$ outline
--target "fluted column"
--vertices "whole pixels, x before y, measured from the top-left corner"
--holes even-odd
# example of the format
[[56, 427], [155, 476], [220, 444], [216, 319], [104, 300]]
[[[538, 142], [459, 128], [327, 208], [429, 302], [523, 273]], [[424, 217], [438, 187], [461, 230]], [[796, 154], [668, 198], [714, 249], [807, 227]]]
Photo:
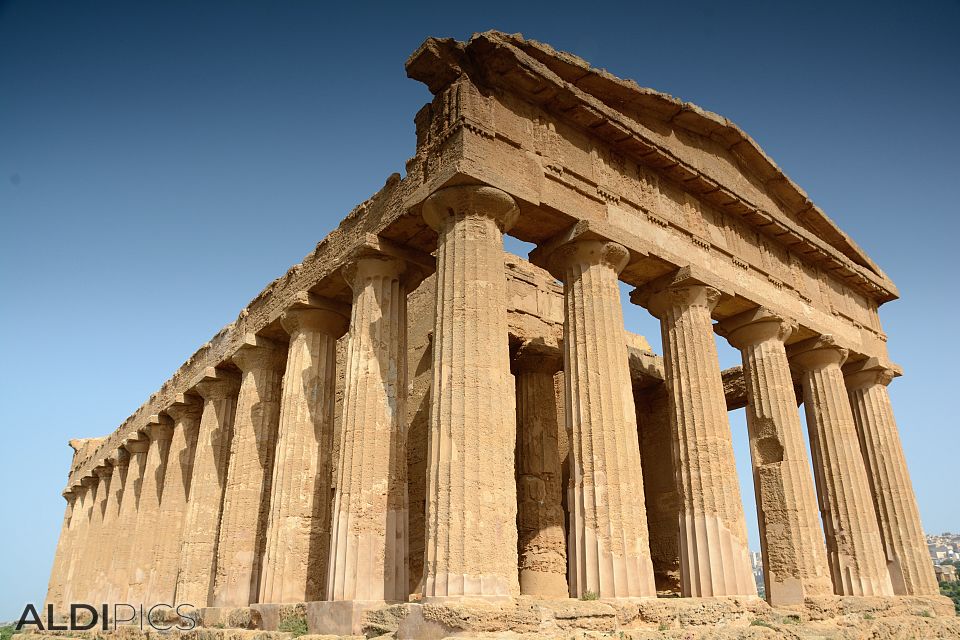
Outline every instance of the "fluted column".
[[286, 353], [275, 343], [252, 335], [232, 358], [242, 373], [228, 467], [218, 547], [213, 606], [222, 607], [246, 606], [256, 600], [260, 577], [260, 566], [265, 545], [273, 467], [279, 421], [281, 385]]
[[155, 525], [157, 543], [154, 549], [154, 561], [149, 580], [146, 601], [150, 603], [174, 604], [183, 527], [187, 509], [187, 499], [202, 408], [202, 403], [197, 396], [181, 395], [165, 412], [172, 420], [172, 437], [164, 471], [163, 488], [159, 509], [159, 517]]
[[564, 367], [566, 390], [566, 416], [572, 452], [567, 504], [570, 512], [569, 534], [569, 570], [570, 594], [577, 598], [591, 591], [603, 598], [655, 596], [656, 592], [650, 555], [635, 407], [627, 357], [618, 276], [628, 262], [629, 252], [620, 244], [599, 240], [577, 240], [559, 247], [548, 259], [552, 273], [564, 282]]
[[331, 456], [332, 452], [336, 387], [336, 344], [347, 328], [346, 309], [327, 301], [317, 301], [328, 308], [289, 309], [281, 318], [281, 324], [290, 335], [286, 369], [284, 374], [277, 445], [277, 462], [274, 466], [271, 504], [259, 602], [268, 603], [312, 602], [325, 599], [330, 537]]
[[554, 376], [562, 368], [562, 358], [558, 355], [541, 354], [524, 346], [512, 360], [516, 386], [517, 436], [516, 457], [517, 470], [518, 532], [519, 576], [521, 594], [559, 598], [568, 598], [566, 543], [562, 499], [562, 471], [558, 444], [559, 430], [565, 428], [559, 423], [554, 380]]
[[330, 600], [407, 601], [409, 590], [407, 571], [408, 522], [406, 459], [406, 305], [408, 269], [403, 260], [370, 255], [359, 259], [344, 269], [344, 276], [353, 291], [342, 419], [341, 442], [334, 507], [327, 593]]
[[129, 534], [128, 532], [118, 531], [117, 527], [124, 486], [129, 464], [129, 453], [121, 447], [108, 459], [112, 472], [102, 520], [100, 540], [98, 547], [95, 551], [96, 557], [95, 585], [91, 597], [91, 602], [104, 603], [109, 594], [109, 583], [113, 552], [116, 546], [118, 538]]
[[747, 395], [746, 412], [750, 443], [763, 563], [766, 598], [773, 606], [803, 604], [805, 596], [829, 595], [833, 592], [822, 532], [817, 513], [816, 496], [806, 450], [784, 341], [796, 330], [796, 323], [784, 320], [766, 309], [756, 309], [721, 322], [717, 330], [734, 346], [741, 351]]
[[841, 370], [847, 351], [836, 345], [831, 336], [819, 336], [790, 346], [788, 350], [791, 365], [800, 373], [818, 493], [829, 563], [835, 591], [838, 595], [892, 595], [892, 587], [883, 552], [883, 547], [865, 467]]
[[75, 577], [75, 587], [74, 596], [78, 601], [89, 602], [95, 585], [97, 550], [100, 540], [102, 520], [111, 477], [111, 469], [105, 465], [100, 465], [93, 470], [92, 500], [88, 514], [88, 519], [79, 566], [79, 570]]
[[211, 369], [195, 387], [195, 391], [204, 399], [195, 453], [186, 514], [184, 522], [176, 595], [177, 602], [205, 608], [211, 602], [217, 555], [217, 543], [223, 503], [223, 492], [237, 403], [238, 377], [226, 371]]
[[433, 375], [428, 453], [424, 598], [431, 599], [472, 597], [503, 598], [518, 594], [516, 511], [516, 488], [513, 462], [515, 442], [514, 384], [510, 375], [506, 310], [507, 306], [502, 233], [512, 226], [520, 212], [511, 196], [493, 187], [469, 185], [444, 188], [431, 195], [423, 204], [423, 219], [438, 232], [435, 326], [433, 344]]
[[52, 565], [45, 602], [46, 605], [53, 605], [58, 614], [62, 612], [64, 603], [65, 573], [68, 567], [72, 541], [71, 536], [70, 526], [77, 497], [76, 492], [73, 487], [69, 487], [62, 495], [66, 501], [65, 511]]
[[124, 442], [123, 448], [129, 453], [129, 463], [124, 483], [115, 526], [117, 530], [124, 533], [117, 537], [115, 546], [112, 550], [109, 576], [104, 586], [107, 590], [106, 603], [126, 602], [126, 597], [133, 570], [132, 559], [133, 547], [137, 522], [138, 505], [146, 463], [147, 453], [150, 443], [147, 438]]
[[673, 449], [680, 501], [680, 541], [681, 589], [684, 596], [756, 595], [756, 586], [750, 565], [748, 542], [716, 345], [712, 327], [711, 314], [720, 297], [717, 290], [692, 280], [679, 279], [658, 289], [635, 291], [631, 299], [645, 305], [661, 322], [666, 382], [672, 419], [676, 427]]
[[82, 564], [87, 550], [86, 546], [93, 503], [95, 499], [97, 479], [93, 476], [88, 476], [80, 479], [80, 486], [75, 489], [78, 496], [71, 522], [71, 534], [72, 542], [69, 563], [66, 572], [64, 592], [64, 603], [76, 601], [83, 596], [81, 580], [82, 576]]
[[938, 595], [939, 590], [928, 551], [918, 508], [887, 389], [888, 385], [897, 372], [873, 358], [844, 367], [846, 385], [872, 492], [894, 593], [900, 595]]
[[155, 561], [155, 552], [158, 542], [160, 504], [163, 488], [163, 481], [173, 433], [172, 422], [166, 415], [152, 416], [145, 430], [150, 442], [139, 497], [137, 513], [137, 521], [131, 555], [131, 564], [132, 574], [126, 598], [130, 603], [142, 603], [151, 607], [154, 603], [146, 601], [147, 590], [151, 569]]

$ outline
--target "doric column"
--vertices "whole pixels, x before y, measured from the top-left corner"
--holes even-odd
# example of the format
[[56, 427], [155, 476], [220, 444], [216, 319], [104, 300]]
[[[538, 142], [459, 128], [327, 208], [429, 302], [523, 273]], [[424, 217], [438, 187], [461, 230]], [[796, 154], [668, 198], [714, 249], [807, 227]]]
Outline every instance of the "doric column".
[[787, 321], [763, 308], [750, 311], [721, 322], [717, 329], [733, 346], [741, 351], [747, 396], [747, 416], [763, 563], [766, 598], [773, 606], [803, 604], [805, 596], [829, 595], [833, 592], [822, 531], [818, 519], [816, 498], [784, 342], [796, 328], [796, 323]]
[[571, 595], [577, 598], [591, 592], [603, 598], [656, 596], [649, 544], [635, 408], [626, 350], [618, 277], [630, 258], [626, 248], [610, 241], [584, 239], [572, 241], [551, 252], [548, 262], [552, 273], [564, 282], [564, 359], [566, 416], [572, 453], [567, 503], [569, 511], [569, 578]]
[[402, 260], [369, 255], [357, 260], [344, 269], [344, 276], [353, 292], [342, 417], [341, 442], [333, 516], [327, 596], [331, 600], [387, 601], [406, 602], [409, 592], [407, 569], [408, 519], [406, 458], [406, 303], [408, 279], [419, 275]]
[[63, 597], [66, 579], [65, 573], [68, 569], [69, 559], [72, 545], [70, 526], [77, 497], [74, 487], [69, 487], [62, 494], [66, 501], [66, 505], [59, 538], [56, 549], [45, 601], [46, 605], [53, 605], [57, 614], [63, 613], [64, 601]]
[[155, 604], [146, 600], [147, 590], [151, 569], [155, 562], [155, 551], [158, 541], [160, 506], [163, 489], [163, 480], [173, 434], [172, 421], [166, 415], [155, 415], [150, 417], [144, 430], [150, 441], [139, 497], [137, 512], [137, 521], [131, 555], [132, 576], [126, 598], [129, 603], [143, 603], [149, 607]]
[[109, 480], [108, 468], [96, 467], [88, 481], [89, 485], [88, 500], [84, 504], [86, 523], [82, 538], [82, 544], [76, 564], [76, 570], [71, 580], [71, 596], [76, 601], [89, 602], [94, 581], [95, 563], [95, 551], [97, 547], [99, 531], [107, 490], [106, 484]]
[[514, 472], [515, 423], [514, 384], [510, 374], [506, 310], [507, 306], [502, 233], [512, 226], [520, 212], [511, 196], [493, 187], [472, 185], [443, 188], [430, 196], [423, 204], [423, 219], [438, 232], [435, 325], [433, 343], [433, 375], [428, 453], [424, 598], [510, 597], [519, 593], [517, 566], [516, 491]]
[[825, 335], [792, 345], [787, 349], [791, 365], [800, 373], [821, 513], [834, 589], [838, 595], [892, 595], [892, 586], [883, 553], [883, 547], [866, 472], [841, 368], [848, 352], [835, 344], [832, 336]]
[[108, 603], [127, 602], [126, 597], [133, 570], [131, 554], [137, 525], [138, 504], [149, 445], [149, 439], [143, 438], [125, 442], [123, 447], [128, 453], [128, 468], [124, 482], [115, 528], [124, 534], [118, 536], [112, 554], [108, 579], [105, 585]]
[[129, 535], [129, 533], [117, 530], [117, 525], [124, 486], [129, 464], [129, 453], [121, 447], [108, 460], [112, 471], [102, 522], [99, 548], [95, 550], [97, 569], [95, 573], [95, 585], [92, 595], [92, 602], [100, 603], [105, 602], [109, 595], [108, 588], [112, 563], [112, 556], [119, 536]]
[[756, 586], [752, 572], [745, 524], [711, 315], [720, 295], [717, 290], [681, 275], [670, 283], [634, 292], [631, 299], [646, 305], [652, 314], [660, 319], [665, 366], [665, 375], [672, 421], [676, 426], [673, 449], [680, 501], [680, 541], [681, 589], [684, 596], [703, 597], [727, 595], [756, 595]]
[[336, 386], [336, 340], [346, 332], [348, 310], [327, 300], [318, 300], [317, 304], [327, 308], [290, 309], [281, 317], [281, 324], [290, 335], [286, 368], [282, 384], [282, 395], [277, 446], [277, 462], [274, 466], [271, 504], [259, 602], [268, 603], [312, 602], [325, 599], [330, 536], [331, 458], [332, 453]]
[[558, 598], [568, 598], [566, 543], [562, 499], [562, 471], [558, 444], [559, 430], [565, 428], [559, 423], [554, 376], [563, 367], [560, 355], [543, 354], [523, 346], [514, 357], [512, 362], [516, 385], [517, 433], [516, 458], [517, 469], [518, 533], [519, 576], [521, 594]]
[[202, 407], [199, 397], [191, 395], [179, 395], [176, 401], [164, 411], [172, 420], [172, 436], [164, 472], [163, 487], [159, 510], [160, 516], [155, 524], [157, 544], [154, 549], [154, 561], [148, 585], [146, 602], [152, 603], [174, 604], [183, 525], [187, 509], [187, 500]]
[[80, 580], [81, 576], [81, 564], [86, 552], [85, 546], [90, 516], [95, 495], [94, 484], [94, 477], [89, 476], [81, 479], [79, 486], [74, 488], [77, 496], [70, 525], [72, 543], [69, 560], [66, 565], [63, 595], [64, 603], [69, 603], [82, 596]]
[[846, 385], [872, 492], [894, 593], [898, 595], [938, 595], [939, 590], [927, 548], [918, 508], [887, 389], [889, 383], [898, 372], [881, 364], [875, 357], [844, 367]]
[[194, 389], [204, 400], [196, 446], [186, 514], [184, 521], [176, 596], [178, 604], [190, 604], [198, 608], [210, 606], [216, 567], [217, 544], [222, 508], [224, 483], [236, 410], [239, 379], [236, 375], [223, 370], [210, 368]]
[[247, 342], [231, 357], [242, 373], [229, 460], [218, 546], [213, 607], [240, 607], [256, 601], [260, 575], [260, 564], [264, 548], [280, 408], [280, 393], [286, 353], [278, 344], [257, 336], [247, 336]]

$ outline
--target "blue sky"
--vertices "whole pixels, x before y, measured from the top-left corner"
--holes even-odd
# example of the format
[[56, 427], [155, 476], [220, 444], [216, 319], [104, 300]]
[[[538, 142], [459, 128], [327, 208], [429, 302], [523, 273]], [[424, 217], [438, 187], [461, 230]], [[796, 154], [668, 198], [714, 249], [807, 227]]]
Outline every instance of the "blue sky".
[[[595, 65], [715, 111], [737, 122], [885, 269], [901, 289], [902, 299], [880, 309], [892, 356], [907, 372], [890, 388], [926, 529], [960, 531], [960, 513], [952, 484], [960, 451], [957, 434], [957, 258], [960, 127], [957, 123], [960, 6], [957, 2], [865, 3], [591, 3], [533, 2], [428, 3], [216, 2], [131, 2], [0, 1], [0, 354], [1, 489], [6, 516], [0, 531], [0, 620], [18, 617], [24, 603], [43, 599], [64, 505], [61, 494], [71, 455], [68, 438], [108, 434], [267, 283], [301, 259], [351, 208], [377, 190], [414, 152], [413, 114], [430, 98], [425, 87], [404, 77], [403, 62], [430, 35], [462, 38], [489, 28], [521, 33], [582, 56]], [[758, 549], [742, 410], [731, 420], [753, 548]], [[657, 326], [643, 309], [627, 307], [626, 326], [660, 344]], [[737, 364], [739, 355], [720, 340], [722, 366]]]

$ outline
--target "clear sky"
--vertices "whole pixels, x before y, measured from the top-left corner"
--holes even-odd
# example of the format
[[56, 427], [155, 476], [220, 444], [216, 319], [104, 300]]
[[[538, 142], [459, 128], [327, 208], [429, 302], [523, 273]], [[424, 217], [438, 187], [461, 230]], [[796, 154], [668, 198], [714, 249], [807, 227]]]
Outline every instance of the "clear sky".
[[[351, 208], [377, 190], [414, 152], [413, 115], [430, 97], [425, 87], [404, 77], [403, 61], [429, 35], [467, 38], [471, 33], [493, 28], [527, 35], [580, 55], [595, 65], [727, 116], [752, 135], [795, 181], [890, 274], [904, 297], [880, 309], [892, 356], [907, 372], [890, 387], [926, 530], [960, 530], [960, 510], [953, 485], [960, 452], [957, 433], [958, 194], [960, 3], [940, 2], [679, 3], [527, 2], [420, 3], [230, 2], [133, 2], [24, 0], [0, 2], [0, 441], [0, 489], [6, 514], [0, 530], [0, 620], [18, 617], [25, 602], [42, 602], [64, 507], [61, 495], [71, 457], [67, 439], [108, 434], [269, 282], [303, 257]], [[753, 549], [759, 549], [742, 411], [733, 414], [733, 430]], [[647, 335], [659, 350], [657, 326], [643, 309], [631, 308], [627, 328]], [[720, 340], [722, 365], [737, 364], [738, 355]]]

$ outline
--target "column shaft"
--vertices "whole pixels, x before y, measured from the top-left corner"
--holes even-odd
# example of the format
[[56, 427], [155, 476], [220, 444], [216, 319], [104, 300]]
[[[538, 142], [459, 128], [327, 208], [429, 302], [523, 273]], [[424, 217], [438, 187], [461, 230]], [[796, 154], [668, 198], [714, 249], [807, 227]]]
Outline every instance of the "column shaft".
[[282, 395], [276, 454], [272, 483], [272, 495], [259, 601], [265, 603], [311, 602], [326, 599], [330, 536], [331, 456], [332, 452], [336, 387], [336, 341], [346, 330], [347, 321], [342, 313], [325, 309], [291, 309], [280, 320], [290, 336], [286, 368], [282, 384]]
[[65, 572], [68, 567], [72, 544], [70, 526], [77, 496], [75, 491], [72, 487], [63, 494], [66, 501], [64, 516], [56, 549], [46, 596], [45, 604], [54, 606], [56, 614], [62, 613], [64, 602], [63, 598], [65, 585]]
[[279, 421], [281, 385], [286, 352], [259, 337], [255, 337], [232, 357], [242, 373], [229, 460], [218, 546], [213, 607], [242, 607], [256, 601], [260, 577], [260, 566], [265, 543], [274, 458]]
[[76, 488], [77, 496], [70, 523], [71, 541], [70, 556], [65, 562], [63, 598], [64, 604], [68, 604], [81, 593], [79, 579], [81, 570], [80, 564], [84, 554], [84, 548], [91, 509], [94, 498], [93, 483], [91, 478], [82, 478], [80, 486]]
[[458, 186], [436, 191], [423, 205], [425, 219], [438, 233], [435, 329], [433, 343], [433, 375], [427, 488], [424, 598], [509, 597], [520, 593], [517, 571], [516, 488], [513, 463], [515, 440], [514, 384], [510, 375], [506, 310], [507, 303], [502, 234], [515, 220], [519, 212], [512, 198], [502, 191], [486, 186]]
[[[680, 281], [651, 295], [647, 302], [652, 313], [660, 319], [664, 353], [666, 385], [669, 391], [671, 415], [676, 428], [673, 450], [681, 506], [680, 528], [681, 589], [684, 596], [756, 595], [756, 586], [751, 569], [745, 522], [711, 317], [712, 311], [719, 299], [719, 291], [701, 284]], [[636, 292], [634, 296], [645, 297], [645, 292]]]
[[163, 488], [159, 509], [159, 517], [155, 525], [157, 543], [154, 549], [154, 561], [149, 580], [146, 600], [152, 604], [160, 603], [174, 604], [183, 528], [187, 510], [187, 500], [202, 407], [202, 403], [194, 396], [181, 396], [178, 402], [170, 406], [165, 412], [173, 419], [173, 430], [164, 471]]
[[239, 386], [236, 376], [218, 370], [209, 372], [208, 377], [196, 385], [196, 390], [204, 399], [196, 447], [186, 515], [184, 522], [176, 595], [178, 603], [191, 604], [197, 608], [210, 605], [216, 568], [217, 545], [230, 444], [237, 404], [236, 394]]
[[521, 594], [560, 598], [568, 597], [566, 544], [562, 498], [562, 472], [559, 454], [559, 430], [563, 428], [558, 417], [554, 376], [563, 363], [560, 358], [526, 353], [523, 348], [514, 359], [517, 407], [517, 439], [516, 456], [517, 472], [519, 582]]
[[128, 602], [136, 604], [142, 603], [148, 607], [154, 604], [146, 599], [150, 574], [156, 558], [155, 551], [158, 545], [158, 536], [161, 498], [163, 490], [163, 481], [173, 432], [171, 421], [165, 416], [156, 416], [146, 428], [150, 443], [147, 454], [139, 496], [137, 512], [137, 521], [131, 555], [131, 578], [126, 598]]
[[635, 409], [625, 343], [618, 274], [626, 265], [630, 254], [621, 245], [597, 240], [581, 240], [560, 247], [550, 258], [551, 270], [564, 281], [564, 367], [566, 387], [566, 414], [572, 454], [568, 504], [570, 514], [569, 537], [569, 578], [571, 594], [577, 598], [591, 591], [603, 598], [656, 596], [649, 545]]
[[883, 553], [883, 548], [866, 472], [840, 366], [847, 352], [837, 347], [828, 335], [791, 345], [789, 352], [792, 364], [800, 371], [817, 487], [829, 561], [835, 592], [839, 595], [892, 595], [892, 588]]
[[408, 596], [407, 559], [408, 514], [406, 460], [406, 287], [403, 277], [405, 265], [401, 260], [366, 257], [349, 266], [344, 273], [353, 293], [347, 360], [337, 487], [334, 506], [327, 594], [330, 600], [406, 601]]
[[125, 442], [123, 448], [129, 453], [129, 465], [124, 481], [115, 526], [117, 530], [124, 533], [117, 537], [110, 564], [109, 578], [104, 586], [107, 594], [106, 603], [127, 602], [126, 597], [132, 573], [132, 552], [137, 524], [138, 503], [141, 490], [149, 443], [147, 438]]
[[759, 309], [731, 318], [720, 324], [720, 331], [733, 346], [741, 350], [748, 402], [746, 408], [763, 563], [766, 598], [774, 606], [803, 604], [805, 596], [830, 595], [832, 588], [822, 531], [818, 519], [815, 493], [784, 342], [795, 329], [795, 324], [787, 322], [765, 310]]
[[846, 382], [851, 406], [867, 470], [894, 593], [900, 595], [938, 595], [939, 589], [927, 548], [916, 500], [902, 447], [887, 388], [895, 373], [892, 369], [882, 367], [874, 359], [848, 367]]
[[94, 588], [91, 601], [98, 603], [106, 602], [109, 595], [109, 590], [108, 586], [111, 575], [112, 557], [119, 536], [128, 535], [128, 532], [118, 531], [117, 525], [124, 486], [129, 464], [129, 455], [127, 450], [120, 448], [111, 460], [112, 466], [112, 474], [102, 520], [102, 533], [100, 540], [99, 548], [95, 550], [97, 568]]

